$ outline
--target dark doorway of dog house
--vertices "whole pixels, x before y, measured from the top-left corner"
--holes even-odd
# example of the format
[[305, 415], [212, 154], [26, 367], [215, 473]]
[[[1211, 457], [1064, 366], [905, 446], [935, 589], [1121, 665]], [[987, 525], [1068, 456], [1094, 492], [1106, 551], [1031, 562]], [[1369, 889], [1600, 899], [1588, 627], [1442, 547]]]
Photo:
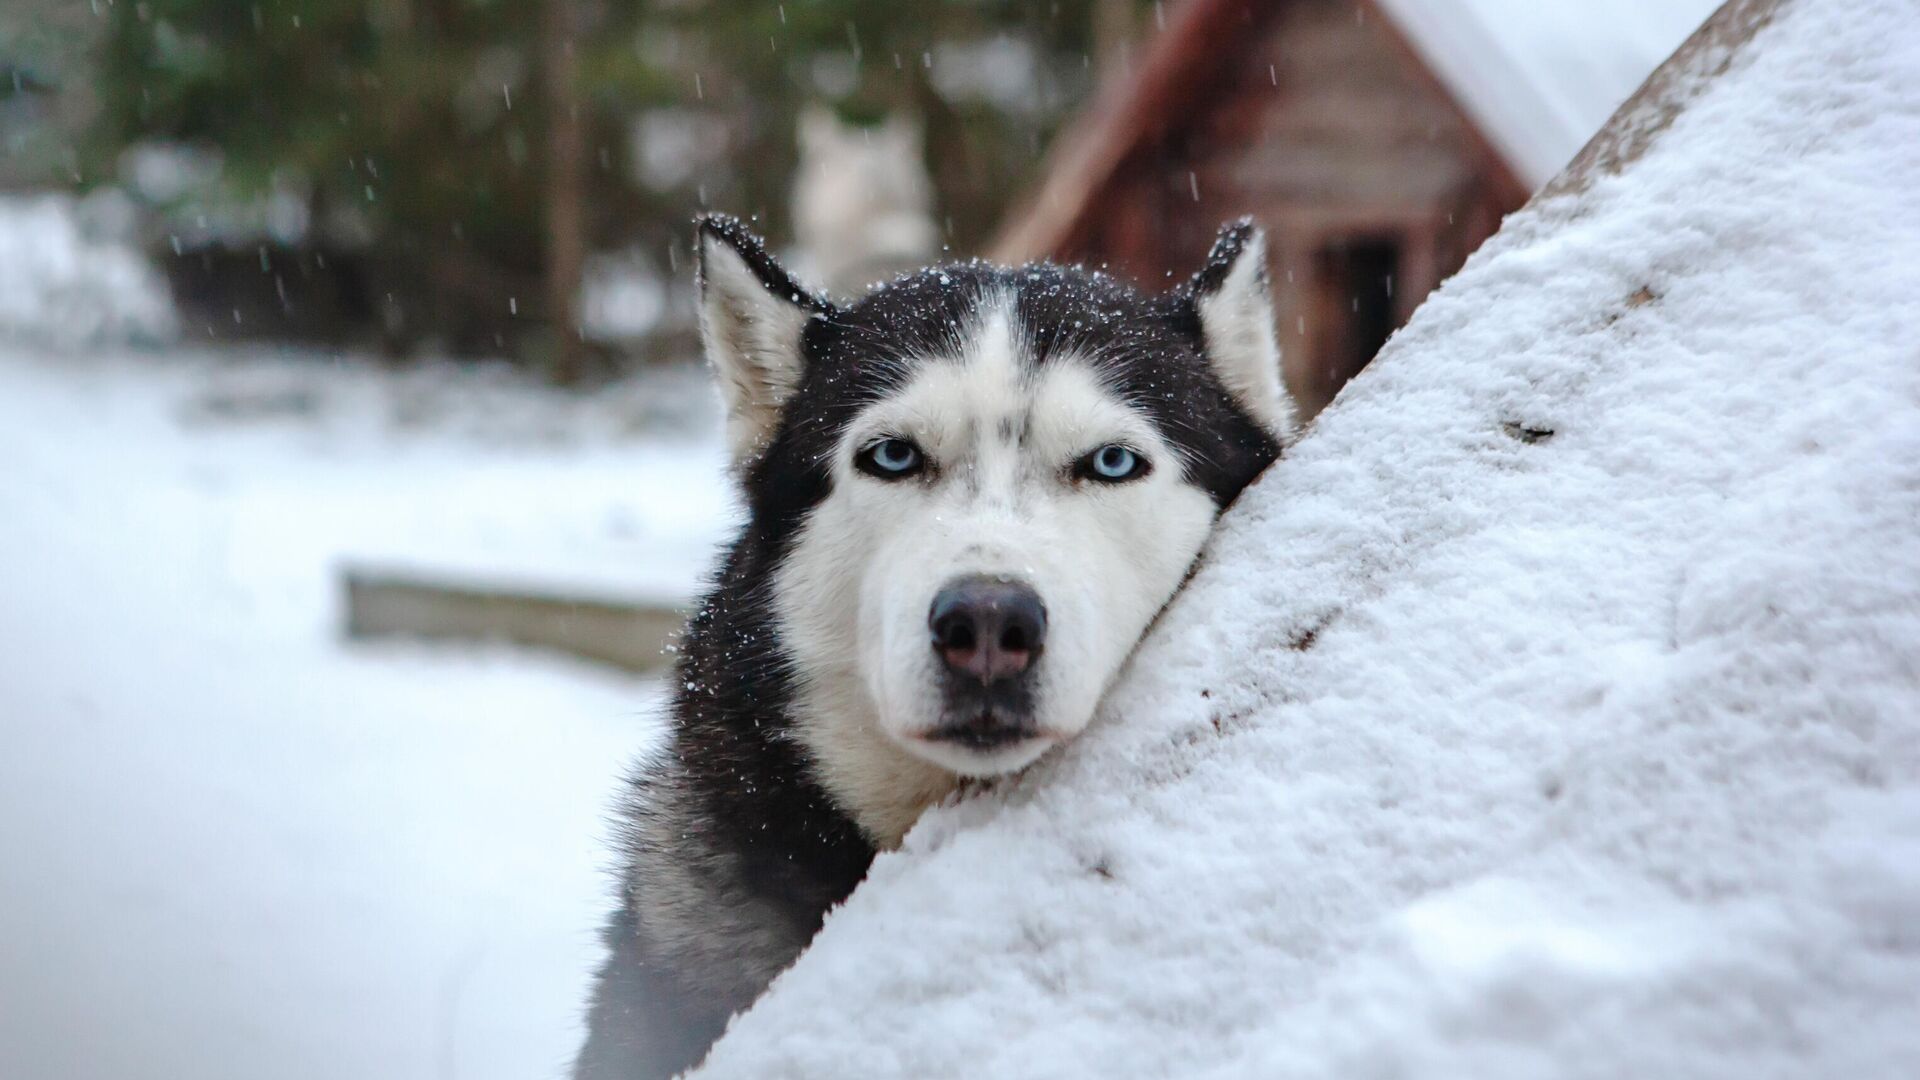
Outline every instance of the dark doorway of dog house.
[[1310, 287], [1315, 315], [1312, 322], [1320, 334], [1312, 351], [1319, 369], [1310, 392], [1317, 399], [1328, 399], [1371, 360], [1402, 321], [1394, 299], [1394, 286], [1401, 259], [1401, 246], [1396, 240], [1385, 238], [1339, 239], [1323, 246], [1314, 254]]

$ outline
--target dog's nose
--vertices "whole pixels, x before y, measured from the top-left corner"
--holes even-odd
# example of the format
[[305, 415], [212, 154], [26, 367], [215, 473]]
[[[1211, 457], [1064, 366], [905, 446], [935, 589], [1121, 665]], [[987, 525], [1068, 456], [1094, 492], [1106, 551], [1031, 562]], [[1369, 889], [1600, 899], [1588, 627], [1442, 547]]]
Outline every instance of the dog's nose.
[[933, 649], [950, 670], [989, 684], [1014, 677], [1029, 668], [1043, 647], [1047, 621], [1045, 608], [1038, 594], [1028, 585], [1006, 579], [976, 576], [953, 580], [936, 595], [930, 611], [929, 622]]

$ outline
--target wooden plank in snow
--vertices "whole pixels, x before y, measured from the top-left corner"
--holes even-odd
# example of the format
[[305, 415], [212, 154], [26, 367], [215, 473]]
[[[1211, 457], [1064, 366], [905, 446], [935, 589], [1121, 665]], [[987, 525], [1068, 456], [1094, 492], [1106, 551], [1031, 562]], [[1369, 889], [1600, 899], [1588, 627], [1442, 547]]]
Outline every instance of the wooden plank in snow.
[[657, 674], [671, 665], [666, 649], [680, 631], [686, 612], [669, 603], [644, 599], [584, 596], [519, 584], [504, 585], [436, 578], [413, 570], [349, 567], [341, 573], [345, 592], [346, 636], [354, 640], [402, 639], [507, 644], [555, 652], [637, 673]]

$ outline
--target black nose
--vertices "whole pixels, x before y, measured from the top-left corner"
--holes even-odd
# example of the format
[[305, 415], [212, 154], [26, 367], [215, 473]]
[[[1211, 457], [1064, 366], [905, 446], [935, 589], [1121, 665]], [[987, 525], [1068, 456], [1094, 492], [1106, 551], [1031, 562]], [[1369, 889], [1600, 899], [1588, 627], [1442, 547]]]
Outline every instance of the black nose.
[[953, 580], [936, 595], [929, 613], [932, 648], [950, 670], [989, 685], [1013, 677], [1027, 670], [1043, 648], [1046, 629], [1046, 610], [1037, 593], [1026, 584], [999, 578], [975, 576]]

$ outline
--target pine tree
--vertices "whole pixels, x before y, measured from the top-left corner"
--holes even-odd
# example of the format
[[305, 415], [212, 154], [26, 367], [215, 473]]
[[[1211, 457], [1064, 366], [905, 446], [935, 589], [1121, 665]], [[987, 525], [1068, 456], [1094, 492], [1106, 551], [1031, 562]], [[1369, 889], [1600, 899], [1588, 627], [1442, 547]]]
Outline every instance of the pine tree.
[[[125, 149], [151, 140], [218, 148], [226, 194], [238, 202], [290, 187], [308, 194], [311, 245], [360, 244], [383, 331], [400, 347], [429, 339], [461, 352], [505, 352], [548, 363], [563, 380], [579, 373], [572, 297], [587, 250], [634, 244], [680, 266], [688, 218], [703, 206], [756, 215], [776, 237], [783, 231], [797, 111], [810, 101], [826, 100], [856, 120], [906, 108], [924, 117], [936, 183], [956, 249], [978, 244], [1062, 117], [1090, 83], [1090, 1], [909, 4], [893, 0], [688, 0], [650, 5], [623, 0], [120, 0], [110, 6], [100, 59], [102, 105], [82, 169], [91, 182], [111, 181]], [[942, 90], [934, 65], [951, 48], [1000, 49], [1031, 68], [1034, 92], [1019, 101]], [[630, 160], [650, 117], [677, 117], [701, 135], [704, 157], [682, 176], [638, 177]]]

